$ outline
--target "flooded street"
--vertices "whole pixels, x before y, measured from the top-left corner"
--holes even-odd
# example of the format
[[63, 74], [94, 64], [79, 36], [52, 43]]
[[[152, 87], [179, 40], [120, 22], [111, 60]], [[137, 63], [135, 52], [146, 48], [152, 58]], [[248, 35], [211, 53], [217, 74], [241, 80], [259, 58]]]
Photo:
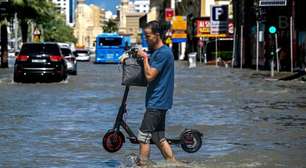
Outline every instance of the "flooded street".
[[[297, 80], [289, 81], [266, 80], [265, 72], [257, 72], [253, 70], [228, 69], [202, 65], [190, 70], [185, 62], [176, 62], [175, 90], [174, 107], [167, 113], [166, 130], [168, 137], [175, 137], [185, 128], [194, 128], [200, 130], [204, 135], [202, 148], [196, 153], [192, 154], [186, 153], [178, 146], [172, 147], [178, 159], [188, 162], [187, 167], [213, 168], [242, 167], [263, 167], [268, 168], [279, 167], [302, 168], [306, 166], [306, 83]], [[129, 158], [138, 153], [138, 146], [126, 141], [120, 151], [113, 153], [106, 152], [102, 147], [101, 143], [103, 135], [112, 127], [125, 89], [121, 84], [121, 65], [103, 64], [94, 64], [90, 62], [78, 62], [78, 76], [68, 76], [67, 81], [56, 83], [13, 83], [13, 69], [11, 61], [10, 69], [0, 69], [0, 167], [134, 167]], [[126, 121], [136, 133], [144, 112], [145, 87], [131, 87], [129, 91]], [[158, 165], [153, 167], [167, 167], [157, 148], [152, 147], [151, 159]]]

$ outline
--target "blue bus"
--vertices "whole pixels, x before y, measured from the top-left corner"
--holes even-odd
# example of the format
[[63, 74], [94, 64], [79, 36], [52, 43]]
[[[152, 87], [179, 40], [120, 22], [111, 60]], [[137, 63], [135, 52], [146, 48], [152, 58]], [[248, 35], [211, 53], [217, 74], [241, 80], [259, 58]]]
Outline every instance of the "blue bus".
[[96, 52], [95, 50], [96, 55], [95, 59], [95, 63], [120, 63], [119, 57], [123, 54], [124, 51], [131, 47], [131, 45], [130, 36], [123, 36], [116, 33], [101, 33], [103, 34], [99, 34], [96, 38]]

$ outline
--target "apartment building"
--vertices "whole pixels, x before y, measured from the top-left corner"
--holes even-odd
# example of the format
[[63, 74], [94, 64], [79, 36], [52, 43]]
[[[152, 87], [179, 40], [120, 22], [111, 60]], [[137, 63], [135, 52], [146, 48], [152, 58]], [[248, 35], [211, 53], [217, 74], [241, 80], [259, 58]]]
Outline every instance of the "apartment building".
[[59, 13], [61, 13], [65, 18], [66, 24], [72, 27], [75, 23], [75, 14], [76, 4], [76, 0], [52, 0], [52, 1], [55, 5]]
[[78, 2], [76, 10], [76, 21], [74, 29], [74, 34], [77, 39], [78, 39], [77, 43], [77, 47], [81, 47], [90, 48], [94, 46], [95, 39], [98, 34], [102, 33], [102, 29], [105, 16], [105, 11], [97, 6], [92, 4], [90, 5], [85, 4], [85, 0], [78, 0]]

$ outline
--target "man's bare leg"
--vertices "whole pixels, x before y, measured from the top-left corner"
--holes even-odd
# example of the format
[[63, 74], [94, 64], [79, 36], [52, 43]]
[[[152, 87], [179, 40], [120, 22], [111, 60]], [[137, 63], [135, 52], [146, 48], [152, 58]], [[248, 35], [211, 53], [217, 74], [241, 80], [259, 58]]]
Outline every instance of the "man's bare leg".
[[161, 152], [163, 156], [166, 160], [176, 162], [176, 160], [171, 147], [169, 143], [168, 144], [167, 140], [163, 140], [158, 144], [157, 145]]
[[139, 153], [140, 161], [139, 159], [139, 164], [142, 165], [147, 164], [145, 163], [149, 160], [150, 154], [150, 144], [141, 143], [140, 141], [139, 145], [140, 143]]

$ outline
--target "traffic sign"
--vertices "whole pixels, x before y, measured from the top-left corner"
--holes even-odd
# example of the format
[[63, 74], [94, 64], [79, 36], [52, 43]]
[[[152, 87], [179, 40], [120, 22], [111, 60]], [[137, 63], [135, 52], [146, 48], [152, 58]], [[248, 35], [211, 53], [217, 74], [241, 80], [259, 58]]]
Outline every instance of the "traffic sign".
[[211, 25], [210, 33], [213, 34], [218, 34], [227, 33], [228, 29], [228, 5], [211, 5], [211, 15], [210, 19]]
[[259, 2], [259, 6], [286, 6], [287, 4], [287, 0], [260, 0]]
[[188, 40], [185, 38], [175, 38], [177, 39], [172, 39], [172, 42], [175, 43], [179, 43], [186, 42]]
[[33, 35], [39, 35], [37, 36], [41, 35], [41, 32], [40, 31], [36, 26], [33, 33]]
[[166, 44], [171, 44], [172, 42], [171, 37], [167, 37], [165, 41]]
[[172, 36], [172, 38], [187, 38], [187, 34], [185, 33], [174, 33]]
[[187, 25], [186, 16], [174, 16], [172, 20], [172, 29], [175, 30], [185, 30], [187, 29]]
[[171, 8], [166, 8], [165, 11], [165, 20], [169, 22], [171, 21], [174, 15], [174, 10]]

